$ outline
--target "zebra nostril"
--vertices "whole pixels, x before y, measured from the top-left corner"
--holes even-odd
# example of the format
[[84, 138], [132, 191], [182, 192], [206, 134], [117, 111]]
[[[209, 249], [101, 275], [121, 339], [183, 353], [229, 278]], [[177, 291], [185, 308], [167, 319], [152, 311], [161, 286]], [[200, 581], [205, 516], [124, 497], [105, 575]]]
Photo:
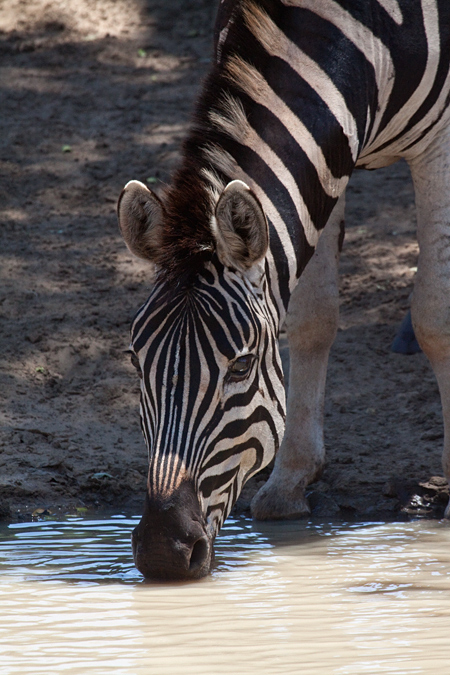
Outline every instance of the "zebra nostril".
[[194, 572], [202, 567], [208, 558], [209, 554], [209, 548], [208, 541], [204, 536], [196, 541], [192, 549], [190, 558], [189, 567], [189, 572]]
[[192, 580], [206, 576], [209, 572], [214, 553], [213, 543], [206, 531], [197, 495], [194, 486], [186, 481], [165, 499], [147, 494], [142, 517], [132, 534], [132, 544], [135, 566], [146, 578], [164, 580]]

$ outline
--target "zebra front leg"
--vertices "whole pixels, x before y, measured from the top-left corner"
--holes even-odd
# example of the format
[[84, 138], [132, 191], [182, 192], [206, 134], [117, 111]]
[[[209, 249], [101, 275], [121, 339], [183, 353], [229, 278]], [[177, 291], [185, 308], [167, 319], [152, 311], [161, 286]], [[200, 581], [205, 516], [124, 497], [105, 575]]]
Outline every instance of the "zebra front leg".
[[258, 519], [284, 519], [302, 517], [310, 512], [305, 493], [306, 486], [315, 480], [323, 468], [325, 457], [323, 429], [323, 413], [325, 386], [329, 352], [336, 335], [339, 314], [338, 279], [338, 266], [341, 240], [343, 233], [345, 199], [342, 195], [334, 210], [320, 239], [315, 253], [305, 270], [291, 298], [286, 319], [286, 325], [290, 351], [290, 371], [285, 434], [270, 478], [255, 496], [252, 502], [252, 515]]
[[[416, 196], [418, 241], [420, 249], [418, 267], [411, 307], [413, 326], [420, 346], [430, 361], [438, 383], [443, 411], [444, 429], [443, 471], [450, 485], [450, 128], [441, 132], [421, 156], [410, 161]], [[445, 518], [450, 518], [450, 503], [445, 512]]]

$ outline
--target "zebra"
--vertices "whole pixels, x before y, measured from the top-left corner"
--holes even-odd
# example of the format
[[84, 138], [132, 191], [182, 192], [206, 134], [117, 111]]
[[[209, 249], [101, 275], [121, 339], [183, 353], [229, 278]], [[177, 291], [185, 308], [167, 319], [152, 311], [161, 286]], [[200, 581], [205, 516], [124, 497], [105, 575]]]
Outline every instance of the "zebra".
[[[130, 252], [155, 264], [156, 274], [152, 292], [133, 320], [131, 331], [132, 360], [141, 378], [140, 423], [149, 453], [149, 470], [143, 515], [131, 538], [135, 564], [145, 577], [161, 579], [193, 579], [208, 575], [214, 560], [214, 539], [247, 480], [276, 457], [271, 477], [251, 501], [254, 518], [277, 519], [306, 516], [309, 510], [304, 488], [319, 475], [324, 463], [323, 406], [328, 354], [337, 331], [338, 313], [337, 267], [344, 234], [344, 191], [354, 168], [377, 169], [404, 157], [409, 164], [415, 185], [420, 255], [411, 308], [416, 335], [435, 372], [440, 390], [445, 426], [443, 470], [450, 479], [450, 184], [450, 2], [443, 0], [221, 0], [217, 13], [213, 62], [198, 99], [178, 169], [160, 197], [135, 179], [125, 185], [118, 202], [119, 226]], [[277, 339], [281, 325], [286, 325], [290, 348], [290, 383], [287, 406]]]

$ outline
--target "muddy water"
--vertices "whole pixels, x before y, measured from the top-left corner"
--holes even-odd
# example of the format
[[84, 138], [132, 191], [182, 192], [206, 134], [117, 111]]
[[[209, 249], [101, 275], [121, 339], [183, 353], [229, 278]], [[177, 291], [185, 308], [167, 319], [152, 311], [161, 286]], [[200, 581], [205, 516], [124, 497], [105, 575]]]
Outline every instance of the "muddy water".
[[417, 675], [450, 672], [450, 527], [444, 523], [421, 521], [411, 523], [318, 525], [294, 523], [261, 526], [244, 519], [228, 521], [218, 542], [216, 567], [211, 577], [196, 583], [161, 585], [144, 583], [132, 564], [129, 539], [137, 520], [118, 516], [104, 520], [70, 519], [65, 521], [16, 524], [0, 530], [0, 675], [54, 674], [85, 675], [213, 675], [232, 674], [373, 675], [381, 673]]

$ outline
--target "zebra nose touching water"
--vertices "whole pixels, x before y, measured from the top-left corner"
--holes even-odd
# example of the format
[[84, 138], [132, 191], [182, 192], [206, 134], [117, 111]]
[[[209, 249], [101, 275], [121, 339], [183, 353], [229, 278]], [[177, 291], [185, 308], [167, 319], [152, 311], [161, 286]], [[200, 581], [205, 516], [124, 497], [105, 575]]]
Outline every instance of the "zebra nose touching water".
[[[132, 537], [135, 565], [147, 578], [190, 579], [205, 576], [212, 566], [214, 539], [247, 480], [276, 457], [272, 476], [251, 502], [253, 515], [260, 519], [301, 517], [309, 512], [304, 488], [318, 476], [324, 464], [323, 403], [328, 354], [338, 326], [337, 268], [344, 231], [344, 192], [353, 168], [379, 168], [404, 157], [409, 163], [415, 187], [420, 255], [411, 311], [416, 335], [435, 372], [440, 389], [445, 429], [443, 464], [445, 477], [450, 478], [450, 147], [449, 114], [450, 2], [439, 0], [221, 0], [216, 25], [215, 58], [197, 104], [191, 129], [184, 143], [181, 164], [161, 198], [136, 180], [126, 184], [118, 203], [119, 226], [130, 251], [156, 265], [154, 290], [134, 319], [131, 332], [132, 359], [141, 377], [141, 424], [150, 458], [144, 514]], [[281, 324], [286, 325], [291, 357], [287, 413], [277, 338]]]

